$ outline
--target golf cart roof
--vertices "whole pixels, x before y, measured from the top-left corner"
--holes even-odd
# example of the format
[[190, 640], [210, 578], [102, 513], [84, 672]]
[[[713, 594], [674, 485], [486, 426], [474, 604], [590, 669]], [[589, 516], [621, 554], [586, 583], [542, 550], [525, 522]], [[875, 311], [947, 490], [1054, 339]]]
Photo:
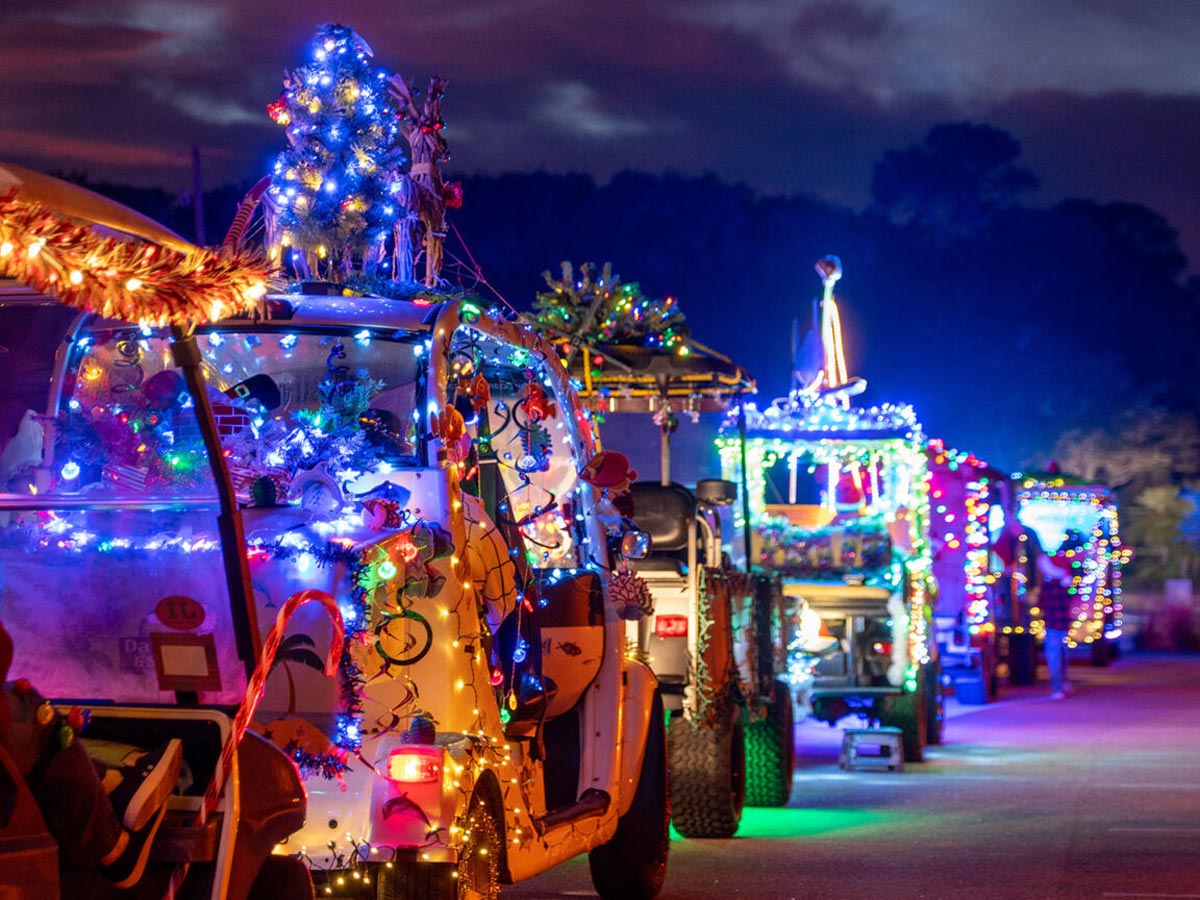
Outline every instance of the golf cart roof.
[[[746, 436], [748, 440], [779, 441], [798, 444], [844, 441], [858, 443], [902, 441], [916, 443], [924, 441], [920, 424], [912, 407], [906, 404], [885, 404], [878, 407], [845, 409], [839, 406], [822, 404], [807, 406], [789, 398], [779, 398], [762, 411], [753, 405], [746, 405]], [[727, 431], [734, 427], [732, 418], [722, 430]]]
[[[315, 293], [270, 294], [266, 300], [271, 317], [253, 322], [255, 330], [266, 328], [292, 329], [307, 327], [350, 327], [384, 329], [414, 332], [429, 331], [443, 304], [431, 305], [370, 295], [351, 295]], [[245, 328], [250, 319], [243, 317], [231, 317], [203, 327], [199, 331]]]
[[80, 186], [19, 166], [0, 161], [0, 196], [16, 188], [23, 199], [40, 203], [64, 215], [90, 225], [96, 230], [105, 230], [142, 239], [162, 246], [181, 251], [195, 249], [191, 243], [152, 219], [115, 201]]
[[733, 397], [756, 393], [756, 381], [747, 371], [719, 352], [693, 341], [688, 341], [688, 354], [641, 347], [614, 347], [604, 351], [590, 350], [606, 362], [598, 373], [585, 371], [584, 356], [577, 356], [571, 366], [571, 376], [584, 383], [578, 393], [585, 398], [604, 397], [610, 412], [648, 412], [660, 408], [662, 398], [678, 399], [680, 408], [701, 412], [722, 412]]

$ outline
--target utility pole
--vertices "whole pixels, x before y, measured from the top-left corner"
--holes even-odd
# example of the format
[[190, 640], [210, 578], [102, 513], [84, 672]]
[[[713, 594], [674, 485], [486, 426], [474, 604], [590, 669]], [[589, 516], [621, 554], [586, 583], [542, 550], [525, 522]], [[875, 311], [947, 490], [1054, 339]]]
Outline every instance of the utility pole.
[[204, 223], [203, 194], [203, 185], [201, 171], [200, 153], [198, 144], [193, 143], [192, 148], [193, 202], [195, 241], [198, 247], [207, 245]]

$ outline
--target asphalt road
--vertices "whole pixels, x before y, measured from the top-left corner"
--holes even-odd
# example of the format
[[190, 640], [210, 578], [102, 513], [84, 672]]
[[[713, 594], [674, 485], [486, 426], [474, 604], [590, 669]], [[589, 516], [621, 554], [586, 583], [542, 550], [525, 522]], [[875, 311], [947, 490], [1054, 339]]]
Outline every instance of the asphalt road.
[[[794, 900], [1074, 900], [1110, 898], [1200, 899], [1200, 657], [1126, 656], [1105, 670], [1072, 663], [1076, 693], [1063, 701], [1050, 701], [1046, 685], [1005, 689], [998, 701], [983, 707], [950, 705], [946, 742], [903, 773], [841, 773], [836, 764], [842, 731], [807, 721], [796, 728], [798, 758], [792, 800], [785, 809], [747, 809], [738, 837], [727, 840], [673, 840], [667, 880], [659, 900], [737, 897]], [[577, 859], [502, 892], [503, 900], [552, 900], [593, 897], [586, 859]]]

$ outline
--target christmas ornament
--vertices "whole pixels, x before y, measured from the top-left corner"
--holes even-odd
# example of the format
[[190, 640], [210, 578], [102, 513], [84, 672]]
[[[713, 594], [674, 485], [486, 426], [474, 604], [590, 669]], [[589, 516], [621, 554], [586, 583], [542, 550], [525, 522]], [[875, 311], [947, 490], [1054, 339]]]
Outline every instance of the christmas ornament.
[[379, 531], [386, 529], [397, 529], [403, 527], [404, 521], [399, 503], [391, 500], [379, 499], [364, 500], [362, 516], [364, 525], [372, 530]]
[[610, 581], [610, 593], [619, 619], [630, 621], [638, 621], [654, 613], [653, 599], [647, 584], [637, 573], [627, 569], [622, 569], [612, 574]]
[[629, 490], [631, 483], [637, 479], [638, 475], [637, 471], [631, 468], [629, 460], [625, 455], [615, 451], [602, 451], [591, 458], [585, 465], [580, 478], [591, 486], [607, 491], [611, 494], [618, 494]]

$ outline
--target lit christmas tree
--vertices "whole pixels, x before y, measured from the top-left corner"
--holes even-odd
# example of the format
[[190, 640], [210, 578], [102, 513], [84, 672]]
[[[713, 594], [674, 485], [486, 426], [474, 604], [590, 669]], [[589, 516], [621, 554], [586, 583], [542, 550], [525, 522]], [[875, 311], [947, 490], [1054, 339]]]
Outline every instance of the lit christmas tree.
[[597, 348], [625, 344], [684, 352], [686, 348], [685, 339], [690, 333], [683, 315], [672, 296], [660, 300], [646, 297], [636, 282], [622, 283], [619, 275], [613, 275], [609, 262], [598, 273], [593, 263], [581, 263], [577, 276], [569, 262], [563, 262], [561, 279], [553, 279], [548, 271], [543, 274], [549, 290], [538, 294], [534, 302], [535, 326], [556, 343], [567, 343], [573, 348], [583, 344]]
[[291, 267], [302, 280], [315, 278], [345, 283], [356, 270], [368, 277], [389, 277], [395, 261], [388, 259], [389, 242], [405, 212], [399, 193], [403, 190], [401, 169], [406, 160], [398, 108], [388, 88], [389, 71], [374, 63], [371, 49], [353, 29], [335, 23], [320, 26], [312, 43], [309, 63], [285, 75], [283, 94], [267, 108], [272, 119], [286, 129], [289, 145], [276, 160], [266, 200], [268, 240], [272, 257]]

